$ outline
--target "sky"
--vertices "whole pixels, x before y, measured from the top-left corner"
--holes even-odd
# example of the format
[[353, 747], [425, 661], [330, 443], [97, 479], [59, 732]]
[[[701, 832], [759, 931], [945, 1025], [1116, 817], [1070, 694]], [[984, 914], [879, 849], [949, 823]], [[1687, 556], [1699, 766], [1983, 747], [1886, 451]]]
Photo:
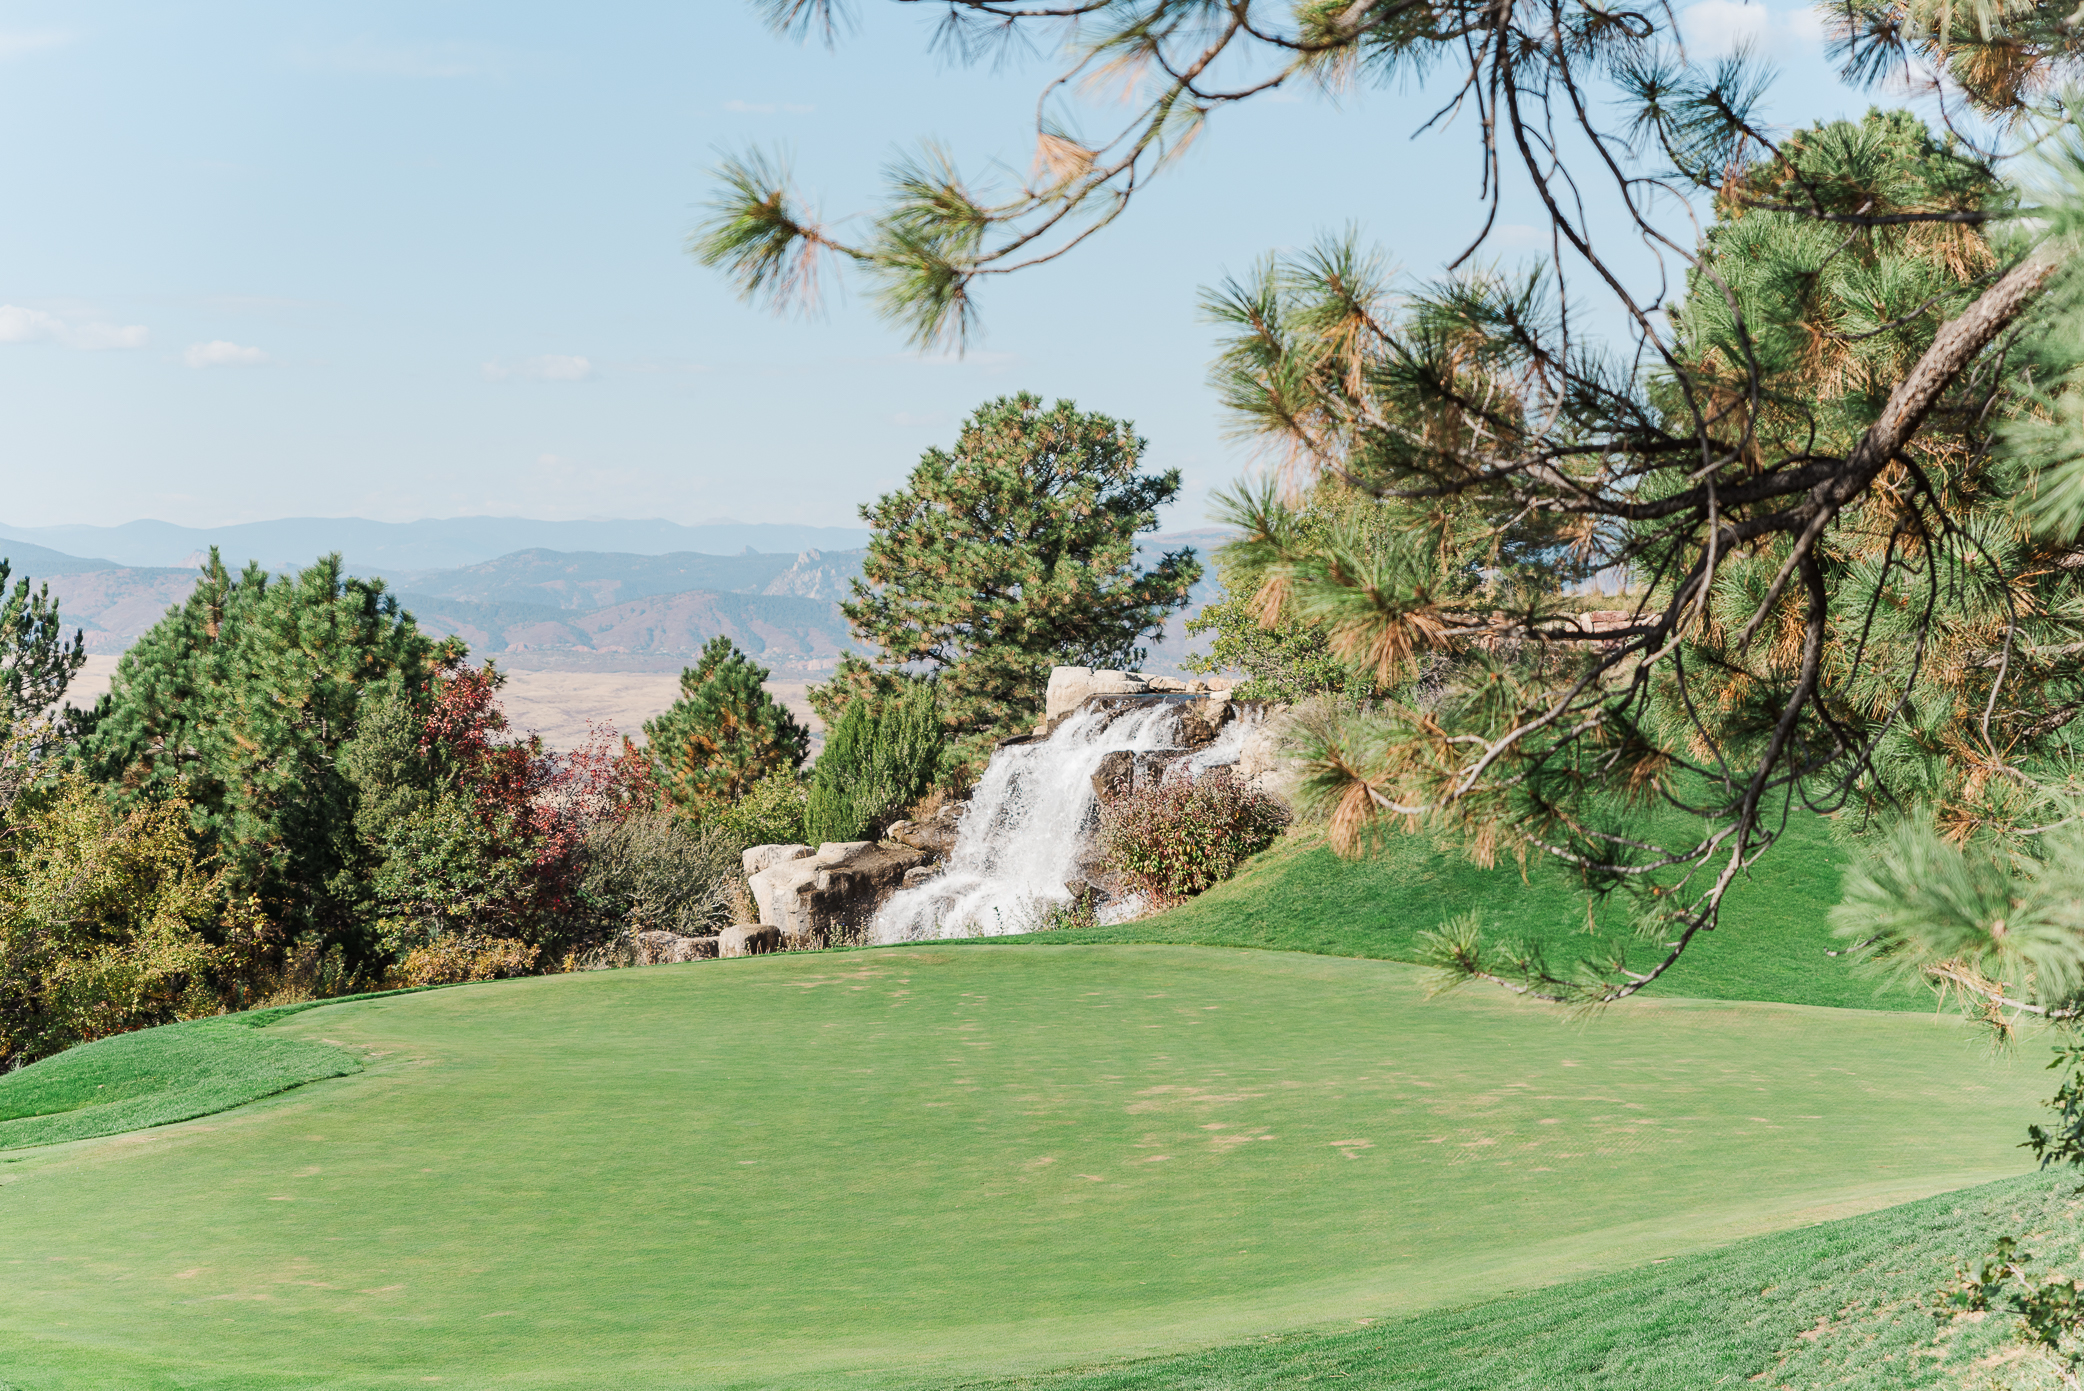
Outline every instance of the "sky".
[[[1219, 115], [1191, 153], [1095, 241], [1056, 264], [993, 284], [981, 297], [984, 333], [966, 355], [912, 352], [856, 287], [804, 318], [751, 307], [684, 253], [723, 151], [785, 150], [822, 216], [839, 224], [873, 206], [882, 167], [927, 138], [944, 141], [968, 171], [1027, 169], [1037, 91], [1062, 65], [1054, 51], [966, 68], [932, 52], [930, 7], [861, 0], [858, 29], [832, 49], [776, 37], [743, 0], [571, 5], [463, 0], [213, 3], [0, 0], [0, 447], [7, 463], [0, 521], [19, 526], [157, 519], [204, 527], [290, 516], [619, 518], [847, 525], [982, 401], [1023, 389], [1136, 422], [1150, 465], [1184, 472], [1169, 530], [1206, 524], [1209, 494], [1254, 464], [1248, 446], [1228, 438], [1206, 374], [1215, 332], [1196, 315], [1201, 288], [1349, 223], [1415, 276], [1433, 274], [1482, 223], [1468, 123], [1412, 140], [1434, 92], [1284, 93]], [[1863, 111], [1876, 97], [1842, 87], [1824, 61], [1820, 26], [1806, 9], [1700, 0], [1681, 15], [1696, 57], [1747, 41], [1780, 71], [1768, 115], [1783, 125]], [[1497, 246], [1506, 259], [1542, 256], [1524, 199], [1511, 201]]]

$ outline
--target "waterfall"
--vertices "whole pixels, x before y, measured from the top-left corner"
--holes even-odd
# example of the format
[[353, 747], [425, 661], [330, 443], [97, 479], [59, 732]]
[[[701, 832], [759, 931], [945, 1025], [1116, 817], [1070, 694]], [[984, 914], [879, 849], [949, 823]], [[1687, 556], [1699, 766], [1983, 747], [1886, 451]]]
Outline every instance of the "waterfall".
[[[1105, 754], [1117, 751], [1146, 752], [1177, 748], [1178, 713], [1174, 701], [1156, 701], [1128, 711], [1081, 709], [1044, 740], [997, 750], [962, 817], [947, 869], [928, 883], [894, 893], [871, 924], [868, 939], [879, 944], [955, 937], [990, 936], [1034, 930], [1049, 907], [1071, 901], [1067, 881], [1082, 877], [1080, 866], [1098, 811], [1092, 778]], [[1250, 724], [1236, 717], [1222, 725], [1217, 740], [1181, 761], [1187, 776], [1236, 760]]]

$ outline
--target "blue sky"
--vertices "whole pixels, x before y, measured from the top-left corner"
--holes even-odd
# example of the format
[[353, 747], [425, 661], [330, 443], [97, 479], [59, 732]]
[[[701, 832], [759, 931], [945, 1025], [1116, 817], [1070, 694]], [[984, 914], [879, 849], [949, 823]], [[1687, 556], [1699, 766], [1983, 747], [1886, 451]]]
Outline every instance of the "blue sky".
[[[739, 0], [573, 6], [535, 3], [0, 3], [0, 417], [10, 483], [0, 522], [111, 524], [144, 517], [208, 526], [292, 515], [618, 517], [846, 524], [982, 399], [1021, 388], [1133, 419], [1151, 442], [1150, 462], [1184, 470], [1188, 491], [1166, 525], [1201, 525], [1208, 493], [1247, 466], [1247, 450], [1226, 440], [1204, 377], [1213, 337], [1194, 312], [1197, 290], [1266, 253], [1354, 221], [1411, 271], [1431, 272], [1481, 223], [1466, 125], [1411, 142], [1428, 93], [1286, 98], [1223, 114], [1189, 157], [1100, 240], [1060, 264], [994, 285], [983, 299], [986, 334], [966, 359], [910, 353], [859, 295], [836, 297], [816, 319], [781, 319], [744, 304], [682, 252], [720, 148], [785, 147], [828, 218], [868, 208], [888, 158], [929, 136], [947, 140], [969, 169], [1028, 166], [1035, 92], [1058, 65], [1049, 53], [997, 69], [954, 67], [928, 52], [931, 14], [864, 0], [859, 31], [833, 52], [776, 39]], [[1829, 72], [1807, 12], [1704, 0], [1686, 13], [1700, 52], [1748, 35], [1782, 70], [1772, 113], [1782, 123], [1865, 109]], [[1506, 231], [1503, 254], [1533, 254], [1530, 237]]]

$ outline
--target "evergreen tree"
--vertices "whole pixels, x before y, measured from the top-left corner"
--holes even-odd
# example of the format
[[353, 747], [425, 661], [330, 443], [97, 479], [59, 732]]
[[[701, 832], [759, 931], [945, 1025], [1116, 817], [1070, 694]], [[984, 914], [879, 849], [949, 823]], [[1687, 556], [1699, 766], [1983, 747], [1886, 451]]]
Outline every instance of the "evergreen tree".
[[924, 663], [937, 670], [942, 719], [965, 753], [975, 758], [997, 737], [1031, 727], [1039, 716], [1050, 666], [1134, 667], [1145, 657], [1141, 643], [1181, 604], [1202, 570], [1191, 549], [1168, 553], [1147, 571], [1136, 568], [1135, 536], [1157, 528], [1157, 511], [1180, 490], [1178, 470], [1152, 475], [1138, 472], [1145, 443], [1128, 424], [1024, 393], [984, 404], [962, 425], [954, 450], [928, 449], [902, 489], [861, 510], [874, 530], [860, 580], [843, 608], [857, 637], [880, 650], [881, 670], [853, 657], [814, 698], [829, 721], [855, 696], [885, 696], [897, 691], [896, 669]]
[[938, 706], [936, 682], [912, 678], [896, 695], [874, 700], [856, 697], [832, 726], [811, 774], [806, 814], [807, 835], [812, 843], [858, 840], [878, 832], [885, 821], [926, 794], [941, 773], [949, 750]]
[[65, 642], [57, 602], [50, 597], [48, 583], [32, 591], [30, 578], [24, 575], [9, 591], [10, 562], [0, 557], [0, 717], [11, 724], [40, 717], [59, 703], [72, 678], [85, 663], [83, 630], [75, 630], [71, 644]]
[[195, 591], [123, 655], [108, 692], [84, 722], [80, 756], [89, 774], [109, 788], [121, 807], [180, 802], [203, 856], [222, 867], [221, 890], [230, 898], [251, 901], [286, 936], [341, 946], [352, 969], [369, 961], [375, 945], [366, 908], [371, 858], [356, 833], [357, 791], [343, 760], [371, 688], [402, 690], [422, 699], [436, 671], [460, 658], [460, 649], [425, 637], [380, 582], [349, 578], [336, 554], [292, 576], [271, 577], [255, 563], [234, 578], [213, 549]]
[[684, 813], [699, 814], [737, 801], [767, 774], [797, 769], [807, 755], [809, 732], [762, 687], [769, 673], [738, 650], [729, 638], [720, 635], [706, 644], [695, 666], [682, 671], [680, 696], [668, 710], [644, 725], [657, 784], [663, 798]]

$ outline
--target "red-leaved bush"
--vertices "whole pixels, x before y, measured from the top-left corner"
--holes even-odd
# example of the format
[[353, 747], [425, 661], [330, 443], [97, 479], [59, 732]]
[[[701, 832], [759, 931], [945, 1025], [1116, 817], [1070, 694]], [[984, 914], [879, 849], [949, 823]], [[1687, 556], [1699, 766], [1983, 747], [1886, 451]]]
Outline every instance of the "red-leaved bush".
[[[582, 851], [590, 835], [656, 803], [648, 759], [610, 727], [591, 727], [585, 744], [564, 756], [545, 748], [539, 736], [512, 734], [497, 697], [503, 677], [489, 668], [461, 667], [438, 677], [419, 738], [419, 756], [433, 773], [439, 796], [424, 810], [385, 831], [385, 863], [377, 875], [377, 888], [390, 914], [407, 924], [400, 947], [438, 923], [442, 935], [521, 939], [562, 949], [564, 936], [583, 930], [580, 897], [585, 868]], [[438, 973], [455, 968], [455, 962], [430, 960], [426, 969]]]
[[1099, 840], [1108, 867], [1127, 888], [1160, 906], [1175, 904], [1231, 876], [1245, 859], [1270, 845], [1283, 830], [1288, 816], [1279, 802], [1242, 784], [1226, 767], [1206, 771], [1198, 778], [1168, 777], [1124, 795], [1102, 809]]

